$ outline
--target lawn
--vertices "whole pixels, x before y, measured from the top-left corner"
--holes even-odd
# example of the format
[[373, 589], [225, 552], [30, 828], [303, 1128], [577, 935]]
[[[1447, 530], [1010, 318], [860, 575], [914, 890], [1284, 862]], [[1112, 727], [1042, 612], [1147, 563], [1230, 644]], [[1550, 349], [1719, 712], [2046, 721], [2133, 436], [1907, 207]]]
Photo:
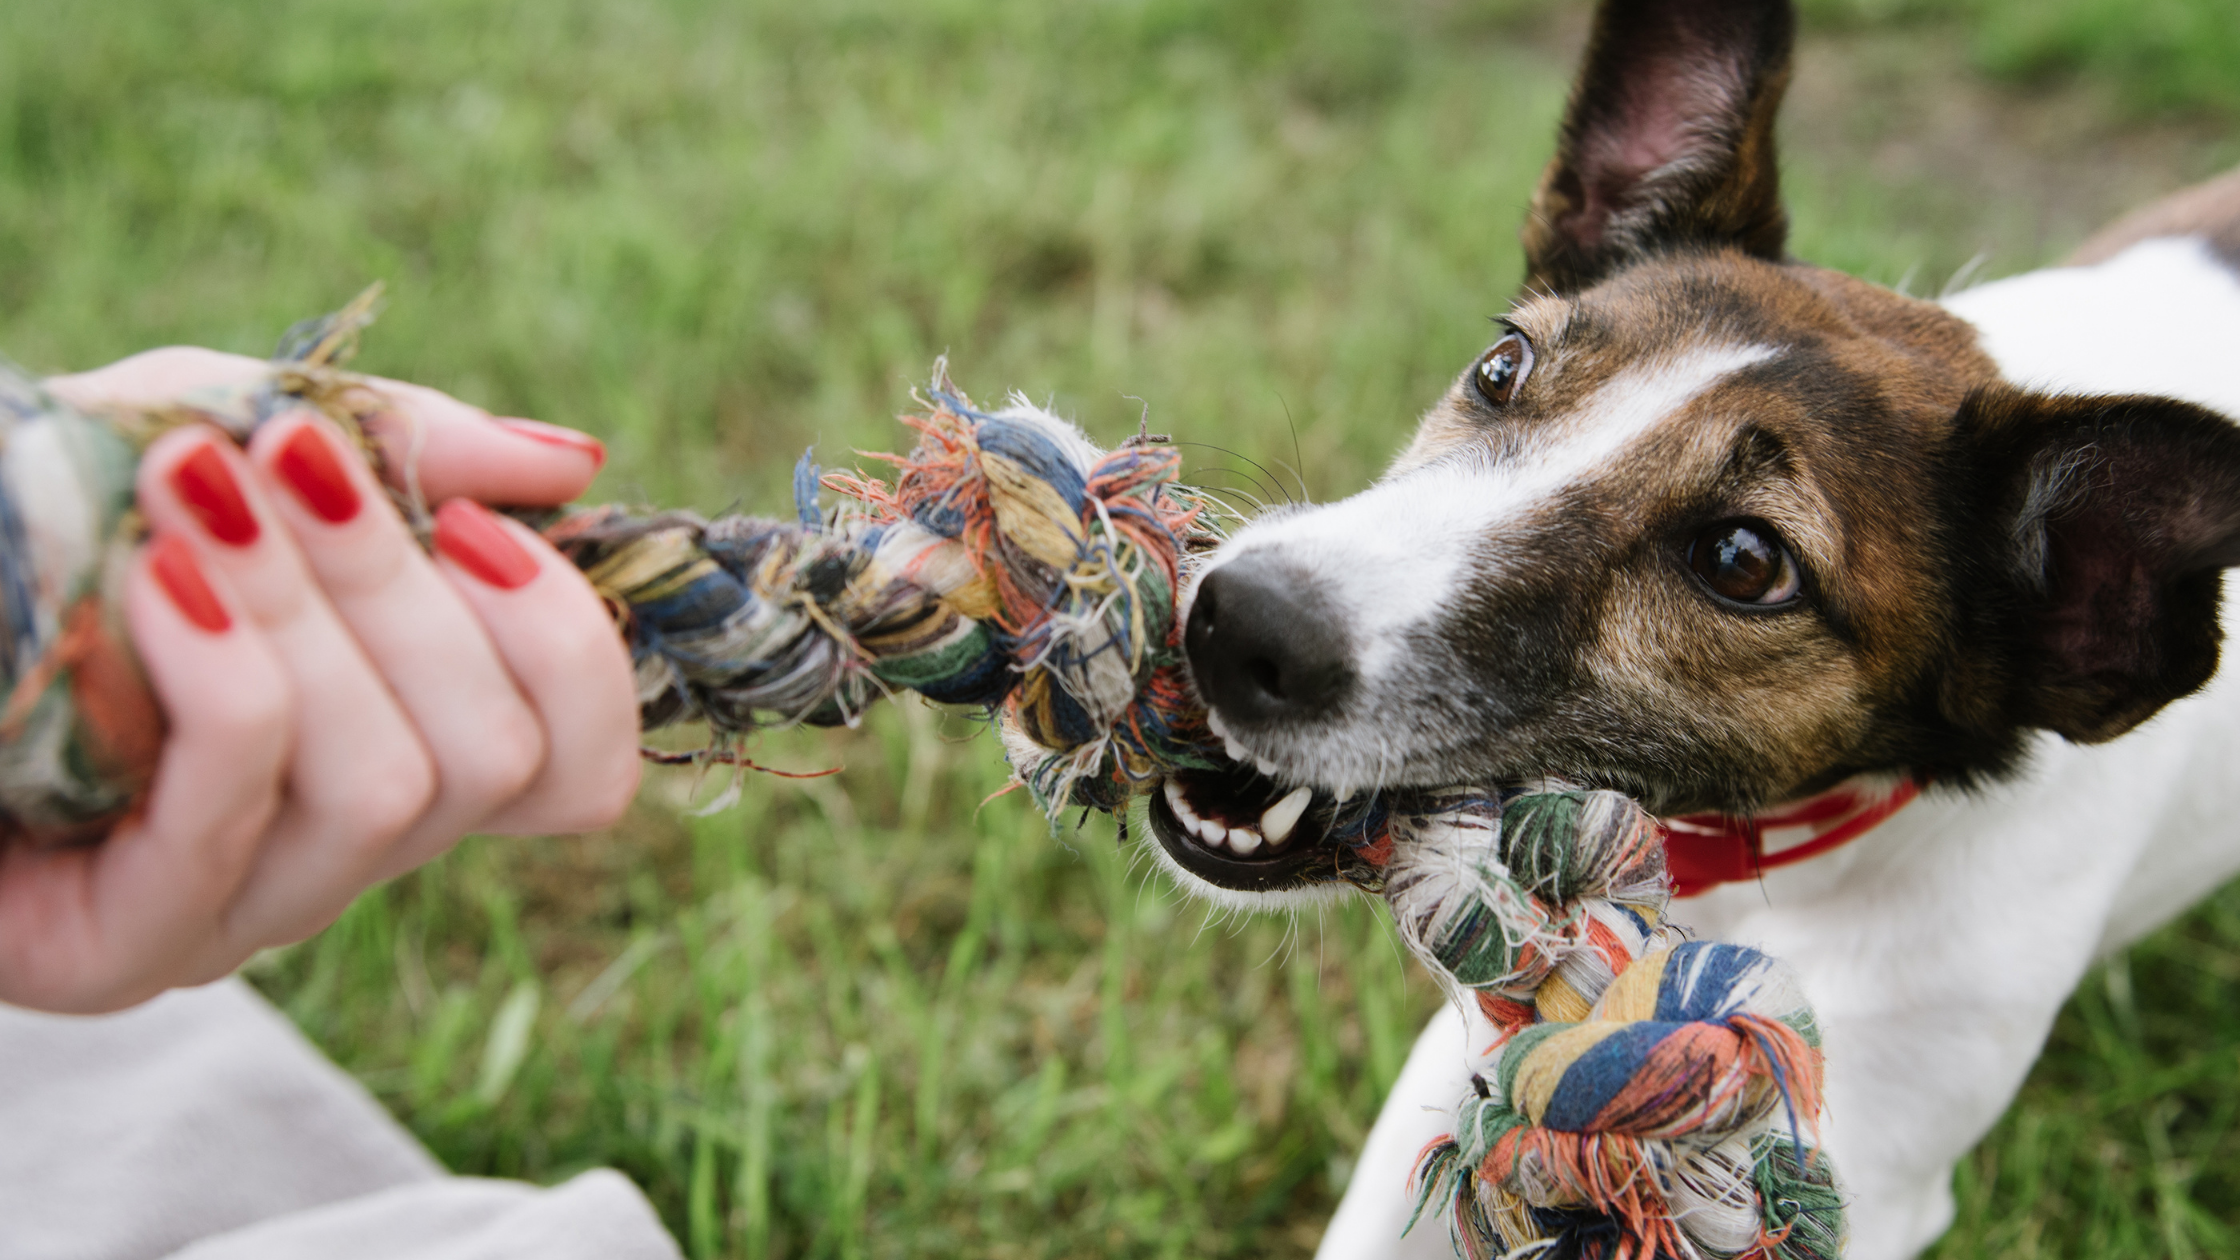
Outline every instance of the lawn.
[[[383, 278], [392, 298], [362, 364], [607, 437], [614, 456], [593, 497], [701, 507], [780, 508], [793, 456], [812, 443], [827, 464], [904, 440], [890, 418], [941, 352], [976, 394], [1023, 388], [1111, 440], [1149, 419], [1191, 441], [1195, 478], [1243, 495], [1336, 497], [1362, 485], [1471, 352], [1519, 277], [1513, 228], [1547, 149], [1583, 24], [1580, 4], [1245, 0], [828, 0], [228, 0], [12, 0], [0, 9], [0, 349], [41, 371], [86, 366], [167, 341], [262, 352], [282, 327]], [[746, 779], [737, 805], [701, 813], [728, 781], [656, 775], [625, 823], [599, 836], [479, 841], [363, 900], [323, 936], [257, 961], [252, 978], [459, 1171], [549, 1180], [608, 1163], [640, 1182], [693, 1256], [1294, 1256], [1310, 1250], [1380, 1097], [1436, 996], [1367, 904], [1303, 920], [1211, 921], [1116, 844], [1108, 821], [1055, 833], [1017, 796], [972, 721], [893, 705], [855, 732], [772, 735], [756, 755], [789, 768], [846, 767], [832, 780]], [[2240, 40], [2226, 0], [1814, 0], [1788, 134], [1796, 252], [1916, 291], [2044, 263], [2127, 204], [2240, 161]], [[2240, 1255], [2240, 890], [2229, 889], [2088, 983], [2007, 1121], [1963, 1168], [1949, 1256]]]

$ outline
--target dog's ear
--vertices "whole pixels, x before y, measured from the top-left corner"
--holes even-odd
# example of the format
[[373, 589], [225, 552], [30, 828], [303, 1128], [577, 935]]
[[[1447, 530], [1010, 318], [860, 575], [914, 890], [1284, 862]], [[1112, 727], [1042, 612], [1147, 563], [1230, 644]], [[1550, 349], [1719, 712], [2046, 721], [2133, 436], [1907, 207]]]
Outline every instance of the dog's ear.
[[1787, 227], [1778, 189], [1773, 120], [1788, 80], [1795, 22], [1790, 0], [1602, 0], [1559, 138], [1558, 151], [1543, 175], [1523, 231], [1528, 288], [1566, 292], [1592, 283], [1624, 263], [1675, 246], [1730, 245], [1768, 260], [1781, 258]]
[[2048, 396], [2001, 385], [1976, 391], [1962, 407], [1955, 431], [1981, 481], [1961, 491], [1992, 514], [1978, 526], [1991, 536], [1997, 572], [1980, 574], [1985, 589], [2012, 593], [1994, 636], [2006, 643], [2007, 718], [2088, 744], [2117, 737], [2207, 681], [2218, 666], [2221, 570], [2240, 563], [2240, 428], [2213, 411], [2175, 400], [2145, 396]]

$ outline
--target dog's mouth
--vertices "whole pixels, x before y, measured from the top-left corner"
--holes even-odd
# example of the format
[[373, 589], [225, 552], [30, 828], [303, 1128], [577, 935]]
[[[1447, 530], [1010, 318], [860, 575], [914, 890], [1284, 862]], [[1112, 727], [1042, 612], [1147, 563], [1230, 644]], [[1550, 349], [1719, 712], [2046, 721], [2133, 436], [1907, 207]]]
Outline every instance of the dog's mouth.
[[1356, 796], [1343, 803], [1329, 790], [1283, 783], [1237, 762], [1217, 771], [1184, 770], [1169, 774], [1151, 798], [1147, 816], [1154, 839], [1181, 870], [1221, 889], [1239, 892], [1277, 892], [1318, 884], [1357, 882], [1367, 874], [1366, 864], [1343, 836]]

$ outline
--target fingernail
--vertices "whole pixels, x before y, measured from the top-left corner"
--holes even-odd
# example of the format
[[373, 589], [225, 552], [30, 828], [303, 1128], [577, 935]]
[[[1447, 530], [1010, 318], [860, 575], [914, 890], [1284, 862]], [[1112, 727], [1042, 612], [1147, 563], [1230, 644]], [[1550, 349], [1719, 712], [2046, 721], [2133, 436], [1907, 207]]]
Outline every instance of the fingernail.
[[242, 547], [258, 539], [261, 529], [225, 459], [212, 444], [206, 442], [175, 466], [168, 477], [176, 494], [209, 534], [221, 542]]
[[535, 577], [540, 567], [536, 558], [518, 543], [491, 512], [470, 500], [454, 499], [441, 506], [435, 514], [434, 541], [438, 551], [481, 581], [504, 590], [518, 589]]
[[607, 452], [603, 443], [591, 435], [575, 430], [532, 420], [513, 418], [495, 418], [496, 423], [517, 434], [545, 444], [583, 452], [593, 459], [595, 468], [603, 467]]
[[176, 534], [156, 538], [150, 549], [149, 569], [170, 600], [186, 619], [203, 630], [215, 634], [228, 630], [232, 624], [229, 614], [203, 575], [192, 545]]
[[361, 505], [361, 497], [330, 442], [313, 424], [301, 424], [280, 446], [274, 458], [274, 467], [307, 509], [330, 524], [340, 524], [354, 518]]

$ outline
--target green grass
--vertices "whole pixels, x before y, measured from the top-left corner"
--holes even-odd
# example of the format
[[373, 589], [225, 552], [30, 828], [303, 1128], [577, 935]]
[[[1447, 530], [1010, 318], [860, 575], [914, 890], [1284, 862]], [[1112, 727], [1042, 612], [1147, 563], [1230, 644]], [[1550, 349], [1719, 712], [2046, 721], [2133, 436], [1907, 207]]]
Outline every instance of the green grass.
[[[846, 776], [806, 784], [755, 778], [734, 811], [680, 819], [678, 778], [614, 836], [536, 843], [478, 843], [358, 906], [324, 937], [265, 963], [256, 976], [322, 1044], [332, 1046], [456, 1168], [544, 1178], [607, 1162], [639, 1179], [696, 1254], [964, 1255], [1257, 1254], [1311, 1242], [1298, 1228], [1327, 1197], [1430, 1000], [1365, 907], [1289, 932], [1273, 923], [1209, 932], [1161, 886], [1129, 875], [1129, 858], [1103, 834], [1054, 843], [1044, 822], [1011, 800], [973, 812], [1004, 780], [987, 747], [914, 705], [854, 740], [786, 739], [785, 761], [803, 767], [847, 756]], [[506, 1034], [509, 1007], [533, 1040]]]
[[[1027, 389], [1109, 438], [1152, 423], [1267, 464], [1295, 463], [1318, 498], [1358, 488], [1471, 351], [1518, 277], [1513, 233], [1559, 111], [1577, 22], [1534, 3], [843, 0], [839, 3], [393, 0], [12, 2], [0, 10], [0, 348], [39, 369], [77, 368], [170, 340], [261, 352], [283, 326], [382, 277], [393, 297], [364, 365], [607, 436], [615, 456], [594, 497], [776, 509], [795, 453], [895, 445], [891, 415], [945, 350], [969, 390]], [[547, 1179], [610, 1163], [640, 1181], [695, 1256], [1287, 1256], [1310, 1248], [1380, 1095], [1435, 997], [1365, 904], [1302, 922], [1206, 923], [1094, 826], [1056, 838], [1017, 796], [981, 804], [1003, 781], [993, 746], [961, 720], [897, 705], [856, 733], [773, 737], [758, 755], [789, 767], [848, 766], [838, 780], [749, 779], [736, 809], [692, 817], [688, 779], [657, 776], [626, 823], [603, 836], [479, 842], [360, 901], [332, 931], [258, 963], [253, 978], [460, 1171]], [[2073, 1002], [2019, 1106], [1964, 1171], [1951, 1257], [2233, 1254], [2240, 896], [2229, 890]], [[1923, 289], [1985, 252], [1995, 273], [2034, 265], [2076, 239], [2030, 198], [1987, 199], [1933, 177], [1855, 164], [1830, 137], [1792, 134], [1789, 181], [1800, 254]], [[2144, 62], [2092, 55], [2077, 72], [2123, 92], [2156, 90]], [[2051, 12], [2026, 0], [1976, 0], [1974, 39]], [[1902, 40], [1947, 41], [1954, 19], [1867, 13]], [[1249, 490], [1251, 466], [1209, 446], [1195, 475]]]
[[1988, 70], [2023, 80], [2042, 80], [2057, 75], [2097, 71], [2123, 83], [2126, 103], [2143, 112], [2195, 110], [2220, 112], [2227, 119], [2240, 118], [2240, 27], [2240, 13], [2223, 0], [2055, 0], [2051, 3], [2010, 8], [1989, 22], [1978, 44], [1979, 56]]
[[2042, 87], [2059, 81], [2088, 78], [2106, 81], [2126, 110], [2137, 115], [2195, 114], [2232, 121], [2240, 118], [2240, 13], [2226, 0], [1803, 0], [1799, 5], [1810, 16], [1833, 25], [1846, 26], [1964, 22], [1972, 58], [1983, 71], [2011, 82]]
[[1976, 1256], [2240, 1256], [2240, 1017], [2240, 886], [2229, 886], [2174, 926], [2103, 966], [2070, 1002], [2018, 1103], [1963, 1167], [1957, 1180], [1960, 1221], [1938, 1254], [1955, 1259]]

